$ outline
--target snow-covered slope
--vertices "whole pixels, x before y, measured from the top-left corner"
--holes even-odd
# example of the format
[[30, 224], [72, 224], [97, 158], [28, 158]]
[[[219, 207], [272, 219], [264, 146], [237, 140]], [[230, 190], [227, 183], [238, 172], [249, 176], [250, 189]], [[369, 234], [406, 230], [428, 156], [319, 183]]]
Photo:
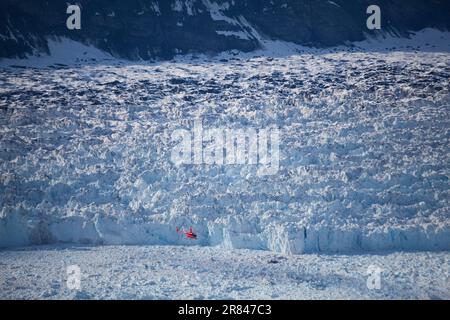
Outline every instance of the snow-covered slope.
[[[227, 53], [215, 58], [200, 56], [180, 57], [175, 61], [150, 64], [133, 64], [102, 57], [102, 64], [88, 57], [102, 55], [91, 50], [84, 58], [62, 64], [54, 60], [3, 61], [0, 73], [0, 247], [61, 242], [104, 244], [193, 244], [270, 250], [287, 253], [366, 251], [386, 249], [417, 250], [450, 250], [449, 187], [450, 51], [448, 34], [434, 32], [430, 42], [406, 40], [392, 48], [361, 44], [349, 51], [336, 50], [316, 51], [281, 42], [266, 42], [268, 50], [251, 54]], [[178, 167], [171, 162], [173, 130], [181, 128], [192, 129], [195, 119], [201, 119], [205, 128], [263, 128], [274, 125], [281, 129], [280, 166], [277, 175], [258, 176], [254, 165], [223, 166], [189, 165]], [[175, 232], [176, 226], [193, 227], [199, 238], [195, 241], [185, 239]], [[31, 68], [32, 61], [42, 66], [43, 61], [54, 63], [47, 67]]]
[[0, 4], [0, 57], [17, 57], [48, 52], [48, 37], [64, 37], [92, 45], [119, 58], [151, 60], [155, 58], [171, 58], [176, 54], [199, 53], [216, 53], [233, 49], [248, 52], [260, 48], [263, 40], [287, 41], [299, 44], [320, 47], [329, 47], [366, 39], [369, 35], [390, 34], [401, 36], [426, 28], [436, 28], [442, 30], [450, 30], [449, 14], [450, 4], [447, 0], [376, 0], [382, 11], [382, 30], [368, 30], [366, 22], [368, 17], [367, 8], [375, 3], [370, 0], [238, 0], [136, 0], [122, 1], [100, 0], [77, 0], [81, 13], [80, 30], [69, 30], [66, 25], [68, 3], [60, 0], [2, 0]]

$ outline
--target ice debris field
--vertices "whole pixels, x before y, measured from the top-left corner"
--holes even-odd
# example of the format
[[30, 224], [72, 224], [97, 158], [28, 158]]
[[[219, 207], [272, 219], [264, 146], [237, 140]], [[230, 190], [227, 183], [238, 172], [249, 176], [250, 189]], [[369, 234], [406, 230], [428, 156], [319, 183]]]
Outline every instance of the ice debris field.
[[[51, 245], [0, 251], [0, 299], [211, 299], [401, 299], [450, 299], [449, 263], [450, 259], [448, 252], [395, 252], [379, 254], [339, 255], [314, 254], [286, 255], [266, 251], [242, 249], [224, 250], [218, 247], [141, 245], [137, 246], [115, 246]], [[73, 265], [80, 266], [81, 276], [79, 290], [73, 290], [68, 285], [67, 267]], [[378, 287], [371, 287], [370, 268], [380, 268], [380, 281]]]
[[[80, 57], [66, 57], [81, 45], [65, 40], [52, 43], [53, 56], [20, 60], [1, 60], [0, 74], [0, 247], [63, 243], [121, 245], [192, 245], [267, 250], [283, 254], [367, 252], [385, 250], [450, 250], [449, 130], [450, 126], [450, 40], [449, 34], [429, 31], [427, 42], [415, 39], [397, 40], [388, 48], [369, 43], [345, 49], [313, 50], [277, 42], [265, 51], [248, 54], [230, 52], [216, 57], [198, 56], [181, 57], [169, 62], [128, 62], [114, 59], [91, 48], [81, 47], [86, 53]], [[207, 128], [262, 128], [275, 125], [280, 131], [280, 161], [277, 175], [258, 176], [253, 165], [173, 165], [170, 155], [174, 145], [170, 135], [178, 128], [191, 129], [196, 118]], [[195, 229], [197, 240], [179, 236], [176, 226]]]

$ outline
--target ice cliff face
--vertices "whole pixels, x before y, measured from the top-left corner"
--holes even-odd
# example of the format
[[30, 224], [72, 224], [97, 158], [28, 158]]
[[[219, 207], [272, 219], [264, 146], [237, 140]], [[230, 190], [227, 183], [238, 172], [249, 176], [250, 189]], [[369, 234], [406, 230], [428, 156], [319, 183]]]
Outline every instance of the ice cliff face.
[[[106, 64], [54, 65], [41, 69], [12, 66], [0, 69], [0, 247], [59, 242], [102, 244], [191, 244], [271, 250], [286, 253], [367, 251], [374, 250], [450, 250], [449, 187], [449, 96], [450, 54], [443, 52], [412, 52], [419, 47], [410, 42], [411, 52], [341, 52], [291, 55], [287, 57], [232, 55], [214, 58], [139, 64], [113, 60]], [[202, 119], [204, 128], [264, 128], [275, 125], [281, 132], [279, 169], [276, 175], [258, 176], [254, 165], [175, 165], [170, 159], [175, 143], [170, 139], [175, 129], [191, 130], [197, 118]], [[193, 227], [199, 238], [194, 241], [175, 233], [177, 227]], [[436, 42], [450, 43], [444, 36], [438, 34]]]
[[[428, 29], [415, 34], [415, 39], [390, 38], [392, 46], [366, 50], [356, 43], [371, 34], [366, 28], [366, 9], [370, 1], [308, 1], [304, 0], [266, 1], [135, 1], [78, 1], [82, 9], [82, 29], [70, 31], [66, 28], [66, 1], [3, 0], [0, 4], [0, 57], [22, 57], [32, 53], [45, 53], [58, 47], [78, 54], [72, 65], [66, 58], [38, 69], [19, 66], [40, 59], [16, 60], [1, 59], [0, 75], [0, 247], [60, 242], [100, 244], [194, 244], [270, 250], [286, 253], [367, 251], [374, 250], [450, 250], [449, 191], [449, 110], [450, 34]], [[279, 173], [261, 178], [252, 166], [173, 165], [171, 133], [181, 128], [189, 130], [198, 118], [209, 128], [264, 128], [274, 125], [281, 130]], [[382, 34], [407, 35], [409, 31], [429, 27], [448, 29], [448, 1], [383, 1], [377, 1], [382, 10]], [[88, 48], [80, 43], [92, 45], [117, 57], [132, 59], [170, 58], [182, 53], [213, 53], [234, 49], [247, 52], [269, 44], [292, 50], [285, 54], [267, 55], [270, 50], [247, 54], [233, 51], [214, 57], [199, 55], [168, 62], [128, 63], [107, 56], [106, 64], [90, 61]], [[287, 42], [313, 46], [353, 45], [353, 52], [304, 48]], [[196, 242], [178, 236], [175, 227], [192, 227], [199, 236]]]
[[[118, 0], [80, 0], [73, 3], [81, 6], [81, 30], [70, 30], [66, 28], [67, 2], [58, 0], [3, 0], [0, 4], [0, 57], [22, 57], [27, 54], [48, 51], [48, 36], [64, 36], [80, 42], [91, 44], [116, 56], [131, 59], [170, 58], [179, 53], [214, 53], [233, 49], [249, 51], [262, 47], [261, 39], [283, 40], [299, 44], [323, 47], [361, 40], [374, 32], [366, 29], [366, 8], [375, 1], [363, 0], [337, 0], [333, 1], [317, 0], [143, 0], [122, 1]], [[382, 11], [382, 32], [406, 35], [410, 31], [414, 31], [428, 27], [446, 29], [450, 27], [448, 16], [450, 12], [450, 2], [443, 0], [430, 1], [426, 0], [401, 1], [395, 0], [379, 0], [375, 3], [380, 6]]]

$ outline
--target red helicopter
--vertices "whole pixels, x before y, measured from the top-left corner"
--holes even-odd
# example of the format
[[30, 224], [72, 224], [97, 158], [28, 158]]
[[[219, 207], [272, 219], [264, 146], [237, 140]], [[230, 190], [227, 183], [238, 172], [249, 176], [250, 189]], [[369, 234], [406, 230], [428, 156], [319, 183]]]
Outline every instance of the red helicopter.
[[193, 239], [197, 239], [197, 235], [192, 231], [192, 227], [191, 226], [188, 232], [178, 227], [176, 227], [177, 234], [181, 232], [185, 234], [187, 238]]

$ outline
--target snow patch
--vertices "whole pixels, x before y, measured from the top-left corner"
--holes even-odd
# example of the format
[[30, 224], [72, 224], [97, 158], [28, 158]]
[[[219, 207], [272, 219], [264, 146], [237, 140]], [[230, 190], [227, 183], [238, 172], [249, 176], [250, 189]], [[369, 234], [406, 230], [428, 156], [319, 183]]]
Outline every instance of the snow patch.
[[16, 65], [30, 67], [43, 67], [54, 64], [58, 64], [71, 65], [83, 63], [95, 63], [113, 60], [118, 61], [109, 54], [90, 45], [86, 45], [82, 43], [63, 37], [53, 37], [48, 39], [49, 54], [34, 55], [30, 55], [25, 59], [0, 59], [0, 66]]

